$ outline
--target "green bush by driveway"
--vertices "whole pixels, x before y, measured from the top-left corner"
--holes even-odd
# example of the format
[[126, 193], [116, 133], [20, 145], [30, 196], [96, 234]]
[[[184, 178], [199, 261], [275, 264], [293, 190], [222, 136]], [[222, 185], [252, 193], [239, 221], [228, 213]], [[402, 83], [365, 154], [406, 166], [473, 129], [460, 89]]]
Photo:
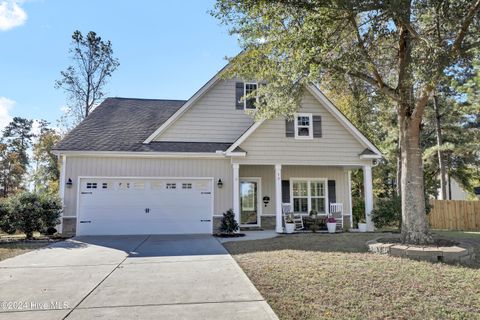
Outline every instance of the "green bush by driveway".
[[5, 232], [11, 234], [17, 231], [25, 233], [27, 239], [31, 239], [34, 232], [46, 233], [49, 228], [53, 228], [59, 223], [59, 219], [62, 207], [59, 199], [51, 196], [24, 191], [10, 197], [0, 205], [0, 229]]

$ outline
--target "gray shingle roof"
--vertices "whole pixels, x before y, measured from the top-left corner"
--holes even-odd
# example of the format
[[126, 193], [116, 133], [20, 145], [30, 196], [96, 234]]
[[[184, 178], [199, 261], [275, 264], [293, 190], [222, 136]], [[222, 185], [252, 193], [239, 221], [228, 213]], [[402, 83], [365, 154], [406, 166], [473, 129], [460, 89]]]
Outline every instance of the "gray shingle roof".
[[232, 143], [173, 142], [153, 142], [149, 144], [143, 144], [143, 141], [177, 111], [186, 101], [180, 100], [131, 99], [126, 98], [108, 98], [100, 105], [81, 123], [75, 128], [61, 141], [55, 146], [55, 150], [62, 151], [122, 151], [145, 152], [214, 152], [218, 150], [226, 150]]

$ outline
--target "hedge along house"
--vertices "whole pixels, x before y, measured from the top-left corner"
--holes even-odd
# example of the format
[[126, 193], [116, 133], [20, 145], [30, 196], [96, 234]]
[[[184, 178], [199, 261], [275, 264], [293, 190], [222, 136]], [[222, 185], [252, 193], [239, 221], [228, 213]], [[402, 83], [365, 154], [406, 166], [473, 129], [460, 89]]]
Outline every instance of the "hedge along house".
[[223, 79], [217, 74], [187, 101], [146, 99], [108, 98], [54, 148], [61, 161], [60, 195], [64, 206], [61, 227], [62, 233], [83, 235], [212, 233], [218, 225], [224, 211], [232, 208], [241, 227], [259, 227], [283, 232], [282, 204], [289, 203], [295, 213], [307, 215], [312, 209], [326, 215], [334, 209], [339, 211], [345, 228], [352, 227], [350, 170], [361, 168], [364, 172], [365, 208], [367, 223], [373, 228], [370, 217], [373, 204], [372, 181], [372, 167], [382, 153], [313, 85], [305, 87], [300, 109], [292, 122], [282, 118], [255, 122], [246, 111], [255, 108], [254, 101], [241, 99], [244, 95], [256, 89], [258, 83]]

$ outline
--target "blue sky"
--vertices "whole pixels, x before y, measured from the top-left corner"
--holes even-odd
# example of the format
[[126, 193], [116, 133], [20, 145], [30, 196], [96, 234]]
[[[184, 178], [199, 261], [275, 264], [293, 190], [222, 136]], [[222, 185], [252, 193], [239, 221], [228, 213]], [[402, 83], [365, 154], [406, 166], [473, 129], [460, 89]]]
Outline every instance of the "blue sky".
[[213, 8], [214, 0], [184, 0], [180, 1], [160, 0], [0, 0], [0, 129], [13, 115], [37, 119], [46, 119], [54, 124], [61, 114], [61, 109], [66, 103], [66, 95], [53, 87], [60, 72], [70, 64], [68, 51], [73, 31], [77, 29], [85, 34], [92, 30], [103, 38], [112, 41], [114, 53], [121, 64], [107, 85], [108, 96], [151, 98], [187, 99], [227, 63], [223, 57], [234, 55], [240, 51], [236, 38], [228, 35], [227, 29], [207, 12]]

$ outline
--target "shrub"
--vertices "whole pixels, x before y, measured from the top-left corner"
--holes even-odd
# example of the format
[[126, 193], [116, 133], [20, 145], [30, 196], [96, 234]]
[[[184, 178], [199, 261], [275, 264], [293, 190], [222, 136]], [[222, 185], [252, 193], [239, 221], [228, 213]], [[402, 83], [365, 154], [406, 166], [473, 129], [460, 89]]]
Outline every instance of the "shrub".
[[52, 228], [59, 223], [59, 219], [62, 207], [59, 200], [55, 197], [28, 192], [21, 192], [7, 199], [5, 203], [6, 208], [5, 219], [3, 219], [2, 228], [5, 232], [20, 231], [26, 234], [27, 239], [32, 239], [34, 231], [45, 233], [48, 228]]
[[220, 230], [221, 232], [226, 233], [233, 233], [239, 230], [239, 226], [236, 220], [235, 221], [235, 216], [233, 211], [234, 210], [230, 209], [225, 213], [223, 213], [223, 217], [221, 221]]
[[14, 225], [13, 217], [9, 213], [8, 207], [5, 201], [1, 203], [0, 204], [0, 230], [8, 234], [13, 234], [17, 231]]
[[395, 196], [391, 198], [378, 199], [376, 207], [372, 212], [372, 220], [376, 228], [391, 227], [395, 227], [400, 229], [401, 227], [402, 216], [401, 211], [401, 201], [400, 197]]

